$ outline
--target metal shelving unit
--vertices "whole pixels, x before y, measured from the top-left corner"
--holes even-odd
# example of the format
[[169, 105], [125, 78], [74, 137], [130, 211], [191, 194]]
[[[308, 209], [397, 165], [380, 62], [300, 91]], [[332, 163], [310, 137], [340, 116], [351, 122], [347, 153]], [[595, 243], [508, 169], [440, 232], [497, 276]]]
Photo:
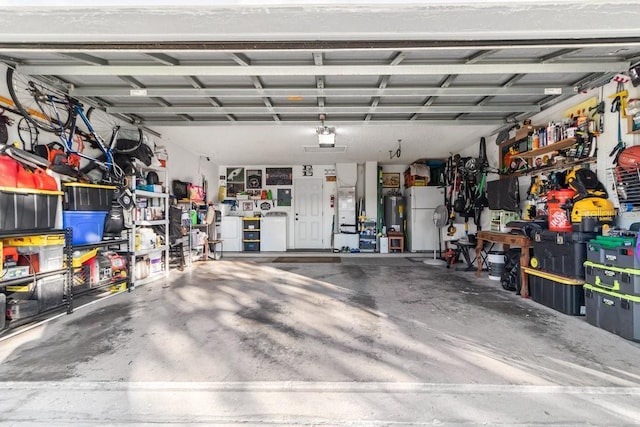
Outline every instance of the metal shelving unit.
[[67, 265], [69, 266], [67, 274], [68, 274], [65, 287], [65, 297], [67, 305], [67, 313], [72, 313], [74, 307], [73, 302], [73, 298], [87, 293], [93, 291], [107, 287], [116, 288], [122, 284], [126, 284], [129, 290], [131, 286], [132, 273], [131, 262], [127, 262], [125, 270], [125, 275], [108, 277], [97, 282], [91, 283], [87, 286], [74, 286], [76, 275], [76, 268], [73, 267], [73, 252], [103, 248], [122, 254], [126, 258], [130, 251], [130, 230], [126, 230], [126, 237], [102, 240], [102, 241], [95, 243], [79, 245], [72, 245], [71, 240], [72, 230], [67, 228], [65, 251]]
[[[169, 193], [165, 192], [157, 192], [133, 188], [134, 215], [130, 238], [130, 254], [131, 276], [130, 289], [150, 282], [168, 276], [169, 272]], [[160, 235], [162, 242], [153, 248], [137, 249], [136, 240], [141, 228], [153, 227], [155, 232]], [[146, 262], [145, 257], [155, 252], [161, 252], [161, 267], [159, 271], [155, 271], [142, 278], [137, 278], [138, 270], [145, 270], [147, 267], [135, 267], [139, 262]], [[153, 171], [161, 174], [166, 190], [168, 183], [168, 175], [165, 168], [151, 167], [141, 167], [140, 169], [144, 174]], [[156, 214], [161, 211], [161, 218]]]

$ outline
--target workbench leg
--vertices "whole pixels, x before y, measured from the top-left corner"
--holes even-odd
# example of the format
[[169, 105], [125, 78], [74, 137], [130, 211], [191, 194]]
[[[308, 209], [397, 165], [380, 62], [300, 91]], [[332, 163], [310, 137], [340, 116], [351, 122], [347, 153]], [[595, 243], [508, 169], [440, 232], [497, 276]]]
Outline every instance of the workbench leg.
[[477, 270], [475, 274], [477, 276], [475, 277], [480, 277], [482, 273], [483, 264], [481, 255], [484, 244], [484, 240], [480, 238], [477, 238], [476, 253]]
[[521, 288], [520, 295], [524, 298], [529, 298], [528, 280], [528, 276], [523, 267], [528, 267], [530, 260], [529, 247], [521, 247], [520, 264], [521, 284]]

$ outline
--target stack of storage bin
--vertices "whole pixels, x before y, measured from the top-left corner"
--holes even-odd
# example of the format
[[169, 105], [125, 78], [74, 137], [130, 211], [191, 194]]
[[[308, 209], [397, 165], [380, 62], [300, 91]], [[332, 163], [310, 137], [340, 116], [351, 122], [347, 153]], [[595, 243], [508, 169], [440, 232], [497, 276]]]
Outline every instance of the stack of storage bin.
[[586, 280], [585, 288], [586, 302], [586, 320], [591, 324], [616, 334], [624, 338], [640, 342], [640, 263], [636, 238], [628, 237], [599, 236], [589, 242], [587, 256], [588, 260], [585, 264]]
[[63, 205], [63, 226], [71, 228], [73, 233], [72, 240], [72, 245], [82, 245], [96, 243], [100, 242], [103, 238], [105, 220], [108, 213], [111, 208], [113, 195], [114, 191], [117, 187], [112, 186], [78, 183], [63, 183], [64, 196]]
[[[0, 246], [15, 248], [19, 258], [19, 265], [25, 265], [28, 273], [31, 274], [52, 272], [63, 268], [64, 244], [64, 234], [49, 234], [45, 235], [23, 236], [6, 238], [1, 241]], [[26, 317], [61, 305], [63, 300], [64, 274], [61, 273], [36, 279], [25, 283], [5, 286], [5, 292], [12, 293], [11, 297], [14, 308], [12, 318]]]
[[585, 271], [583, 265], [587, 257], [587, 245], [590, 239], [595, 237], [595, 233], [568, 232], [546, 230], [534, 232], [533, 255], [531, 262], [532, 268], [525, 269], [529, 276], [529, 288], [532, 299], [544, 305], [569, 315], [584, 315], [586, 310], [585, 305], [585, 296], [583, 287], [585, 280]]
[[0, 232], [44, 230], [55, 228], [59, 201], [62, 194], [59, 190], [56, 180], [41, 170], [31, 172], [25, 169], [20, 163], [6, 155], [0, 154]]

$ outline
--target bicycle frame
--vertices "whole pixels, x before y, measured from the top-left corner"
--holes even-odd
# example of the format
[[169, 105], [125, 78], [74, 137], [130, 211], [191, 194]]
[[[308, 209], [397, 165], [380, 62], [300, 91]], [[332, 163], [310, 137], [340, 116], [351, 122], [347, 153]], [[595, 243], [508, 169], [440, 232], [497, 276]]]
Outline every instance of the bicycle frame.
[[[119, 127], [114, 128], [108, 145], [105, 145], [103, 138], [97, 134], [84, 112], [82, 105], [76, 100], [68, 97], [65, 101], [70, 108], [71, 124], [67, 133], [63, 128], [60, 132], [59, 137], [64, 146], [67, 151], [97, 164], [105, 168], [109, 173], [113, 172], [115, 168], [113, 154], [113, 149], [119, 129]], [[95, 158], [73, 149], [73, 143], [76, 133], [80, 133], [77, 124], [78, 116], [87, 127], [91, 136], [105, 157], [104, 163]], [[52, 106], [56, 114], [58, 121], [60, 117], [56, 105], [63, 102], [51, 95], [47, 95], [48, 101]]]
[[[119, 127], [114, 128], [108, 145], [105, 145], [104, 140], [96, 132], [85, 114], [81, 105], [77, 101], [73, 100], [72, 102], [71, 119], [71, 126], [69, 132], [69, 138], [67, 141], [67, 145], [71, 150], [71, 146], [74, 137], [77, 131], [77, 116], [81, 119], [87, 127], [91, 136], [94, 138], [100, 150], [106, 157], [106, 161], [104, 164], [110, 173], [114, 167], [113, 149], [116, 139], [118, 133]], [[76, 153], [89, 160], [100, 163], [97, 159], [92, 158], [81, 153]]]

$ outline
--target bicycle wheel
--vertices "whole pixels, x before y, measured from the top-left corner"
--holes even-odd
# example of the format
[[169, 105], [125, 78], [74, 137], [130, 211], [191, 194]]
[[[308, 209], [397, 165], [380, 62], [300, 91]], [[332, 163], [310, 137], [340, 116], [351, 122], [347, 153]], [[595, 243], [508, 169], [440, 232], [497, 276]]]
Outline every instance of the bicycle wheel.
[[137, 150], [143, 142], [143, 131], [138, 127], [109, 114], [105, 111], [97, 108], [91, 107], [87, 112], [87, 118], [98, 135], [103, 138], [104, 144], [108, 147], [113, 136], [114, 129], [118, 129], [115, 136], [116, 140], [112, 149], [114, 153], [119, 153], [124, 154], [131, 153]]
[[34, 145], [37, 145], [39, 132], [37, 127], [30, 121], [23, 117], [19, 121], [17, 125], [19, 139], [20, 139], [23, 145], [23, 149], [28, 151], [32, 150]]
[[26, 75], [20, 73], [9, 67], [6, 74], [7, 85], [10, 95], [16, 107], [22, 115], [39, 129], [49, 132], [59, 132], [68, 127], [72, 117], [69, 113], [69, 105], [67, 101], [67, 95], [61, 91], [44, 84]]

